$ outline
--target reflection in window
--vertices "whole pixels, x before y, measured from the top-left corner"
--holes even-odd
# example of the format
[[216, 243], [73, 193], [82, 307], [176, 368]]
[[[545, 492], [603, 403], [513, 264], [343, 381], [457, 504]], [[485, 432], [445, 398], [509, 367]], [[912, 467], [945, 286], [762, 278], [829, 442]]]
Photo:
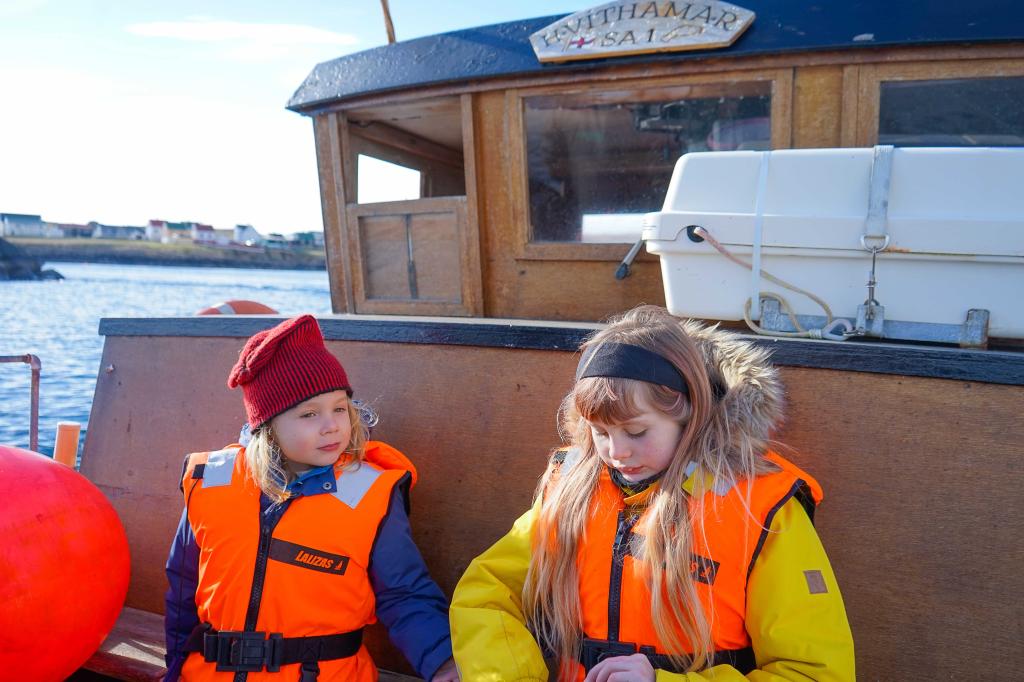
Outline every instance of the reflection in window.
[[421, 175], [420, 171], [361, 154], [358, 156], [357, 179], [357, 204], [419, 199], [421, 195]]
[[618, 213], [598, 214], [586, 213], [581, 216], [581, 225], [580, 240], [585, 242], [598, 243], [617, 243], [621, 242], [632, 243], [638, 239], [642, 228], [644, 213]]
[[881, 82], [879, 116], [879, 144], [907, 146], [1024, 146], [1024, 77], [995, 77], [986, 78]]
[[633, 242], [640, 236], [642, 214], [661, 208], [675, 162], [686, 152], [713, 150], [761, 150], [770, 148], [770, 81], [720, 85], [697, 85], [647, 90], [613, 91], [531, 97], [524, 99], [532, 241]]

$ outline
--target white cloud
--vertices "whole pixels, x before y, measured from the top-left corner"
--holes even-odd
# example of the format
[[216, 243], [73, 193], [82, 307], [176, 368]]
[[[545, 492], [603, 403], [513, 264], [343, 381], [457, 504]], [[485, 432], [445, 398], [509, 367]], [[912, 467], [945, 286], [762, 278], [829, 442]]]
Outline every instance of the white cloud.
[[256, 64], [283, 60], [294, 56], [295, 51], [294, 47], [282, 44], [254, 43], [246, 43], [224, 50], [222, 54], [230, 60], [235, 62]]
[[230, 42], [272, 46], [311, 45], [351, 46], [360, 43], [356, 36], [298, 24], [270, 24], [221, 21], [204, 17], [190, 19], [186, 21], [140, 23], [127, 26], [129, 32], [139, 36], [168, 38], [192, 42]]
[[161, 38], [216, 46], [224, 59], [234, 62], [253, 64], [259, 63], [278, 62], [303, 55], [303, 60], [311, 62], [324, 59], [324, 54], [331, 56], [360, 42], [355, 35], [337, 32], [300, 24], [284, 24], [250, 23], [218, 20], [208, 17], [190, 17], [182, 21], [140, 23], [125, 27], [129, 33], [149, 38]]
[[21, 15], [29, 15], [49, 4], [49, 0], [3, 0], [0, 4], [0, 17], [17, 17]]
[[151, 218], [200, 220], [225, 228], [237, 223], [254, 224], [261, 232], [321, 229], [321, 218], [313, 135], [309, 120], [282, 109], [259, 109], [240, 103], [147, 91], [132, 83], [94, 76], [75, 69], [5, 68], [0, 64], [0, 92], [16, 92], [27, 106], [0, 107], [0, 144], [6, 163], [0, 163], [0, 211], [40, 213], [48, 220], [142, 225]]
[[204, 17], [189, 17], [179, 22], [137, 24], [122, 33], [152, 41], [166, 39], [177, 55], [201, 52], [206, 64], [211, 49], [234, 62], [274, 61], [273, 68], [232, 68], [220, 63], [206, 67], [225, 81], [247, 83], [249, 90], [191, 86], [203, 78], [156, 61], [141, 79], [131, 68], [90, 69], [88, 64], [37, 65], [29, 59], [0, 59], [0, 182], [0, 212], [42, 213], [45, 219], [69, 222], [99, 221], [115, 224], [143, 224], [151, 218], [200, 220], [222, 227], [250, 222], [263, 232], [319, 229], [322, 222], [313, 132], [309, 119], [284, 110], [284, 103], [316, 62], [352, 49], [356, 37], [302, 25], [226, 22]]
[[115, 81], [106, 75], [72, 67], [54, 66], [42, 66], [0, 63], [0, 92], [5, 93], [12, 98], [20, 95], [22, 101], [21, 105], [4, 107], [5, 113], [9, 114], [22, 108], [31, 110], [40, 108], [38, 98], [42, 98], [46, 103], [73, 100], [79, 97], [101, 97], [117, 87]]
[[314, 66], [312, 65], [288, 69], [279, 73], [276, 80], [287, 93], [291, 93], [297, 90], [314, 69]]

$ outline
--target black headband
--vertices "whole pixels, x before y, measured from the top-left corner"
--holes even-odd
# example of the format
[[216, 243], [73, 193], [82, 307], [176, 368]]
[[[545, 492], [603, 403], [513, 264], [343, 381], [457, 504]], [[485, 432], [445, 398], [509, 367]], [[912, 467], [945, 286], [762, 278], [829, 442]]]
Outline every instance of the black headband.
[[[595, 346], [591, 346], [584, 352], [577, 369], [576, 380], [589, 377], [611, 377], [632, 379], [665, 386], [690, 397], [686, 381], [676, 367], [665, 358], [642, 347], [612, 342], [608, 342]], [[712, 378], [711, 387], [713, 396], [716, 401], [721, 401], [727, 392], [726, 386]]]
[[611, 342], [589, 347], [584, 353], [577, 370], [576, 380], [591, 377], [611, 377], [631, 379], [665, 386], [689, 396], [687, 384], [675, 366], [663, 357], [649, 350], [636, 346]]

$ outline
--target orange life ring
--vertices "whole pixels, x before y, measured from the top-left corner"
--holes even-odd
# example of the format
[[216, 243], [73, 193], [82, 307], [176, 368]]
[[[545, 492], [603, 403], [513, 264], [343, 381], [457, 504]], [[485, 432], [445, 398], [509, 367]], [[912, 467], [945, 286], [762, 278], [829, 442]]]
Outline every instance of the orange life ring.
[[258, 302], [247, 300], [229, 300], [200, 310], [195, 314], [200, 315], [239, 314], [277, 314], [278, 311]]

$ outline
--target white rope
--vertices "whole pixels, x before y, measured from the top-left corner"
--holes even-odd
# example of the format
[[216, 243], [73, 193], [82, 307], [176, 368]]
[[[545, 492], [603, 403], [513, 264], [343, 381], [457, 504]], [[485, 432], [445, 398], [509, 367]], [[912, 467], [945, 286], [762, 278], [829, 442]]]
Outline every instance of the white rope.
[[[744, 320], [751, 330], [762, 335], [783, 337], [824, 339], [840, 341], [848, 338], [846, 334], [836, 331], [841, 326], [847, 333], [853, 331], [853, 326], [846, 319], [834, 319], [830, 308], [825, 301], [813, 293], [789, 283], [762, 270], [759, 275], [767, 280], [785, 288], [805, 296], [816, 302], [825, 311], [826, 323], [821, 329], [806, 329], [800, 324], [787, 300], [780, 295], [772, 292], [759, 293], [758, 301], [763, 297], [771, 298], [778, 301], [797, 331], [793, 332], [766, 330], [753, 321], [751, 314], [753, 298], [748, 298], [744, 307]], [[704, 228], [699, 226], [694, 229], [694, 233], [703, 238], [714, 248], [731, 261], [747, 269], [753, 269], [751, 265], [733, 254]]]

